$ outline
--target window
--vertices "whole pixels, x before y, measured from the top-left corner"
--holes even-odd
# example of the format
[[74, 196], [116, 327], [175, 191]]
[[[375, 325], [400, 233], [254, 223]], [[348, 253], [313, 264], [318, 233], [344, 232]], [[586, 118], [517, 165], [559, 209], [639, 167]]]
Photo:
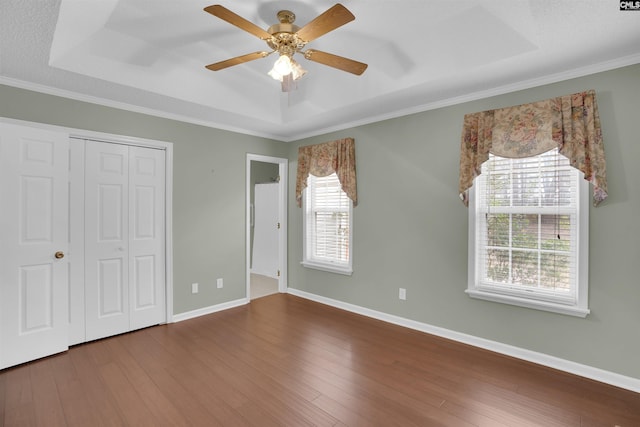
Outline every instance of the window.
[[304, 217], [303, 221], [304, 233], [304, 251], [302, 264], [306, 267], [350, 275], [352, 271], [351, 253], [352, 249], [351, 241], [352, 235], [352, 202], [342, 190], [338, 176], [334, 173], [325, 177], [308, 176], [304, 200]]
[[509, 159], [492, 155], [484, 164], [471, 193], [469, 232], [469, 281], [467, 293], [472, 297], [583, 317], [590, 313], [587, 307], [588, 213], [588, 185], [580, 172], [569, 165], [569, 161], [555, 149], [536, 156], [518, 159]]

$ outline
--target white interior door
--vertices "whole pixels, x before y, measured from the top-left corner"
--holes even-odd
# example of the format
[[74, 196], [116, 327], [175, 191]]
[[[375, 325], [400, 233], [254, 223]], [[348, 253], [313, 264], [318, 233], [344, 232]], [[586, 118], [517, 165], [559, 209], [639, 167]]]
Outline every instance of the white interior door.
[[85, 299], [86, 325], [86, 340], [92, 340], [129, 331], [129, 285], [128, 236], [129, 226], [128, 169], [129, 171], [128, 147], [124, 145], [86, 141], [85, 148]]
[[129, 147], [129, 261], [129, 299], [131, 307], [130, 314], [130, 330], [137, 329], [161, 323], [166, 320], [165, 299], [165, 220], [164, 216], [165, 196], [165, 151], [140, 147]]
[[68, 244], [68, 134], [10, 124], [0, 123], [0, 349], [0, 369], [66, 350], [68, 330], [68, 272], [69, 264], [65, 256]]
[[254, 236], [251, 272], [262, 275], [274, 278], [278, 278], [279, 246], [279, 217], [278, 213], [279, 191], [279, 183], [264, 183], [255, 185], [254, 198]]

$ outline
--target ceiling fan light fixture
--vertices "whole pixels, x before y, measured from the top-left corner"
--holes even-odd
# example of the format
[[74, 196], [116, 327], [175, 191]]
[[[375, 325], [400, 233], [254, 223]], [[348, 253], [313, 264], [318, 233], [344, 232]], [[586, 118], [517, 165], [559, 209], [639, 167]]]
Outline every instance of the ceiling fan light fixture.
[[291, 57], [290, 59], [287, 55], [280, 55], [278, 59], [275, 62], [272, 69], [268, 73], [271, 77], [277, 80], [282, 81], [283, 76], [290, 74], [292, 71]]
[[282, 82], [285, 75], [286, 76], [291, 75], [293, 80], [297, 80], [303, 76], [308, 72], [303, 69], [301, 65], [287, 55], [281, 55], [274, 64], [273, 68], [267, 74], [274, 79]]
[[292, 60], [292, 70], [293, 80], [297, 80], [304, 76], [307, 72], [307, 70], [303, 69], [301, 65], [294, 60]]

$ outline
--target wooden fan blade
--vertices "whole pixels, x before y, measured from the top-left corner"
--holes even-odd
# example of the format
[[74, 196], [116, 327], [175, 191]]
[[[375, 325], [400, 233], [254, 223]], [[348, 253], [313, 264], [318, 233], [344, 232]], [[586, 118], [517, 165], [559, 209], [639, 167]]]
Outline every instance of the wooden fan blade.
[[357, 61], [336, 55], [320, 51], [310, 49], [304, 52], [304, 57], [309, 60], [357, 75], [361, 75], [369, 65]]
[[262, 51], [260, 52], [256, 52], [240, 56], [223, 61], [211, 64], [206, 66], [207, 69], [214, 71], [218, 71], [225, 68], [244, 63], [254, 60], [266, 57], [271, 53]]
[[309, 42], [345, 24], [355, 19], [355, 16], [341, 4], [337, 4], [332, 7], [301, 28], [296, 33], [298, 37], [306, 42]]
[[207, 12], [239, 28], [254, 35], [263, 40], [267, 40], [271, 38], [271, 34], [249, 21], [245, 19], [226, 8], [221, 5], [212, 5], [203, 9]]

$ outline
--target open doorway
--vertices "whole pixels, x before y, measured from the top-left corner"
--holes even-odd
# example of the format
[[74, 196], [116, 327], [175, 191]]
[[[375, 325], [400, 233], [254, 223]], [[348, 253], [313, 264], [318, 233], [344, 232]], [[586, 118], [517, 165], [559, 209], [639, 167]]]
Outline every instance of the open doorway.
[[287, 286], [286, 276], [287, 206], [286, 200], [288, 159], [251, 154], [247, 154], [246, 177], [246, 292], [248, 302], [252, 299], [279, 292], [286, 292]]

